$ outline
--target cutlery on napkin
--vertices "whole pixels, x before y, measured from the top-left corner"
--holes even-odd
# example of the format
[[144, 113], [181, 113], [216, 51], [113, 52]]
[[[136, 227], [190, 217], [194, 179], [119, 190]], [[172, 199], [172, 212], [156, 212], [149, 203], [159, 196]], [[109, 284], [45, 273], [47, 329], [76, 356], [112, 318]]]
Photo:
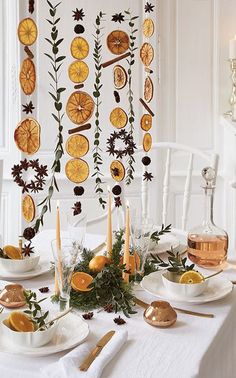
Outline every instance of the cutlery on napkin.
[[[79, 368], [91, 351], [91, 344], [89, 347], [86, 342], [78, 346], [59, 360], [58, 362], [51, 364], [41, 369], [42, 374], [43, 373], [42, 377], [53, 378], [76, 378], [80, 377], [89, 378], [98, 378], [101, 376], [102, 372], [105, 367], [113, 358], [116, 355], [127, 340], [128, 336], [128, 332], [125, 330], [117, 330], [112, 336], [109, 341], [110, 342], [105, 343], [103, 347], [94, 360], [87, 371], [81, 371]], [[100, 343], [102, 339], [100, 339], [96, 346]]]

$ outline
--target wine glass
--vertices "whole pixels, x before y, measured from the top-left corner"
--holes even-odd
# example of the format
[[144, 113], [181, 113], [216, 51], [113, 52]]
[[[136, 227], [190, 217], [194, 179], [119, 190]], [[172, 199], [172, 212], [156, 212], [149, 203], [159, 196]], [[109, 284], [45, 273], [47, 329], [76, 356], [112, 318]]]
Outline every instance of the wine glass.
[[87, 218], [87, 214], [83, 213], [77, 214], [75, 215], [71, 212], [67, 214], [67, 229], [69, 237], [69, 238], [73, 240], [73, 241], [79, 249], [79, 255], [81, 256], [84, 246], [84, 241], [86, 232]]

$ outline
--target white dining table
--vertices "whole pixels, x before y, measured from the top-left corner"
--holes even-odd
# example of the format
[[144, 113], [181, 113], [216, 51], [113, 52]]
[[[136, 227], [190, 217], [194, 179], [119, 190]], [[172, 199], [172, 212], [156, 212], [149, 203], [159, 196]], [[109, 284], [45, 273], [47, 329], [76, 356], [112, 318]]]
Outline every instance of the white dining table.
[[[128, 340], [117, 355], [104, 369], [102, 378], [230, 378], [236, 377], [236, 292], [234, 289], [226, 298], [217, 301], [200, 305], [177, 305], [188, 310], [215, 314], [214, 318], [202, 318], [179, 313], [176, 324], [170, 328], [162, 329], [150, 326], [143, 319], [143, 310], [137, 306], [137, 313], [126, 319], [126, 325], [116, 325], [113, 321], [115, 314], [94, 310], [94, 315], [92, 319], [87, 321], [90, 329], [89, 335], [85, 342], [92, 348], [98, 339], [108, 331], [122, 328], [128, 330]], [[47, 365], [55, 362], [67, 352], [41, 357], [25, 357], [21, 355], [12, 355], [0, 352], [0, 378], [43, 378], [41, 369]], [[49, 272], [32, 279], [20, 282], [24, 287], [37, 292], [40, 287], [49, 286], [49, 298], [53, 293], [53, 275]], [[53, 235], [49, 232], [40, 237], [36, 241], [41, 253], [49, 256], [51, 252], [50, 243]], [[230, 261], [222, 274], [229, 279], [236, 279], [236, 263]], [[139, 298], [149, 303], [157, 299], [140, 288], [136, 288], [135, 295]], [[86, 244], [92, 248], [99, 244], [104, 237], [89, 235]], [[47, 304], [49, 308], [54, 305], [48, 299]], [[78, 315], [83, 313], [77, 310]], [[123, 314], [119, 314], [124, 318]]]

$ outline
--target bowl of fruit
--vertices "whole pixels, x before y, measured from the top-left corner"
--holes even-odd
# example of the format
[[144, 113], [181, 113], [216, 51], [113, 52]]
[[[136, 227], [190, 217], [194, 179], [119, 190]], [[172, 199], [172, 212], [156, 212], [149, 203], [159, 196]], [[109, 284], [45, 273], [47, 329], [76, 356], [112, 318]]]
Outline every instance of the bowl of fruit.
[[162, 280], [163, 284], [168, 291], [176, 296], [184, 298], [192, 298], [201, 295], [206, 289], [208, 285], [208, 281], [202, 274], [195, 270], [188, 270], [181, 274], [177, 274], [167, 271], [162, 274]]
[[40, 259], [40, 255], [34, 253], [34, 247], [31, 246], [31, 242], [27, 245], [25, 244], [23, 248], [16, 247], [12, 245], [7, 245], [0, 249], [0, 267], [9, 272], [14, 273], [22, 273], [30, 271], [34, 269], [38, 264]]

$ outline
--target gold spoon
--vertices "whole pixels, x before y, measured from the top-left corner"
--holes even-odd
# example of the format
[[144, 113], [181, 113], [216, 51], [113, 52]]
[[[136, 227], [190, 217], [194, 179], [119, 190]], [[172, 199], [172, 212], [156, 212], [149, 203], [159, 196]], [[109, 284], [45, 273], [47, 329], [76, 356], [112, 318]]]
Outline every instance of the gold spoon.
[[[205, 313], [201, 313], [193, 311], [183, 309], [175, 307], [173, 307], [173, 309], [179, 312], [189, 315], [202, 317], [213, 318], [214, 316], [214, 314]], [[135, 297], [134, 300], [136, 304], [144, 308], [145, 309], [146, 309], [151, 306], [150, 305]], [[152, 304], [156, 302], [152, 302]]]

